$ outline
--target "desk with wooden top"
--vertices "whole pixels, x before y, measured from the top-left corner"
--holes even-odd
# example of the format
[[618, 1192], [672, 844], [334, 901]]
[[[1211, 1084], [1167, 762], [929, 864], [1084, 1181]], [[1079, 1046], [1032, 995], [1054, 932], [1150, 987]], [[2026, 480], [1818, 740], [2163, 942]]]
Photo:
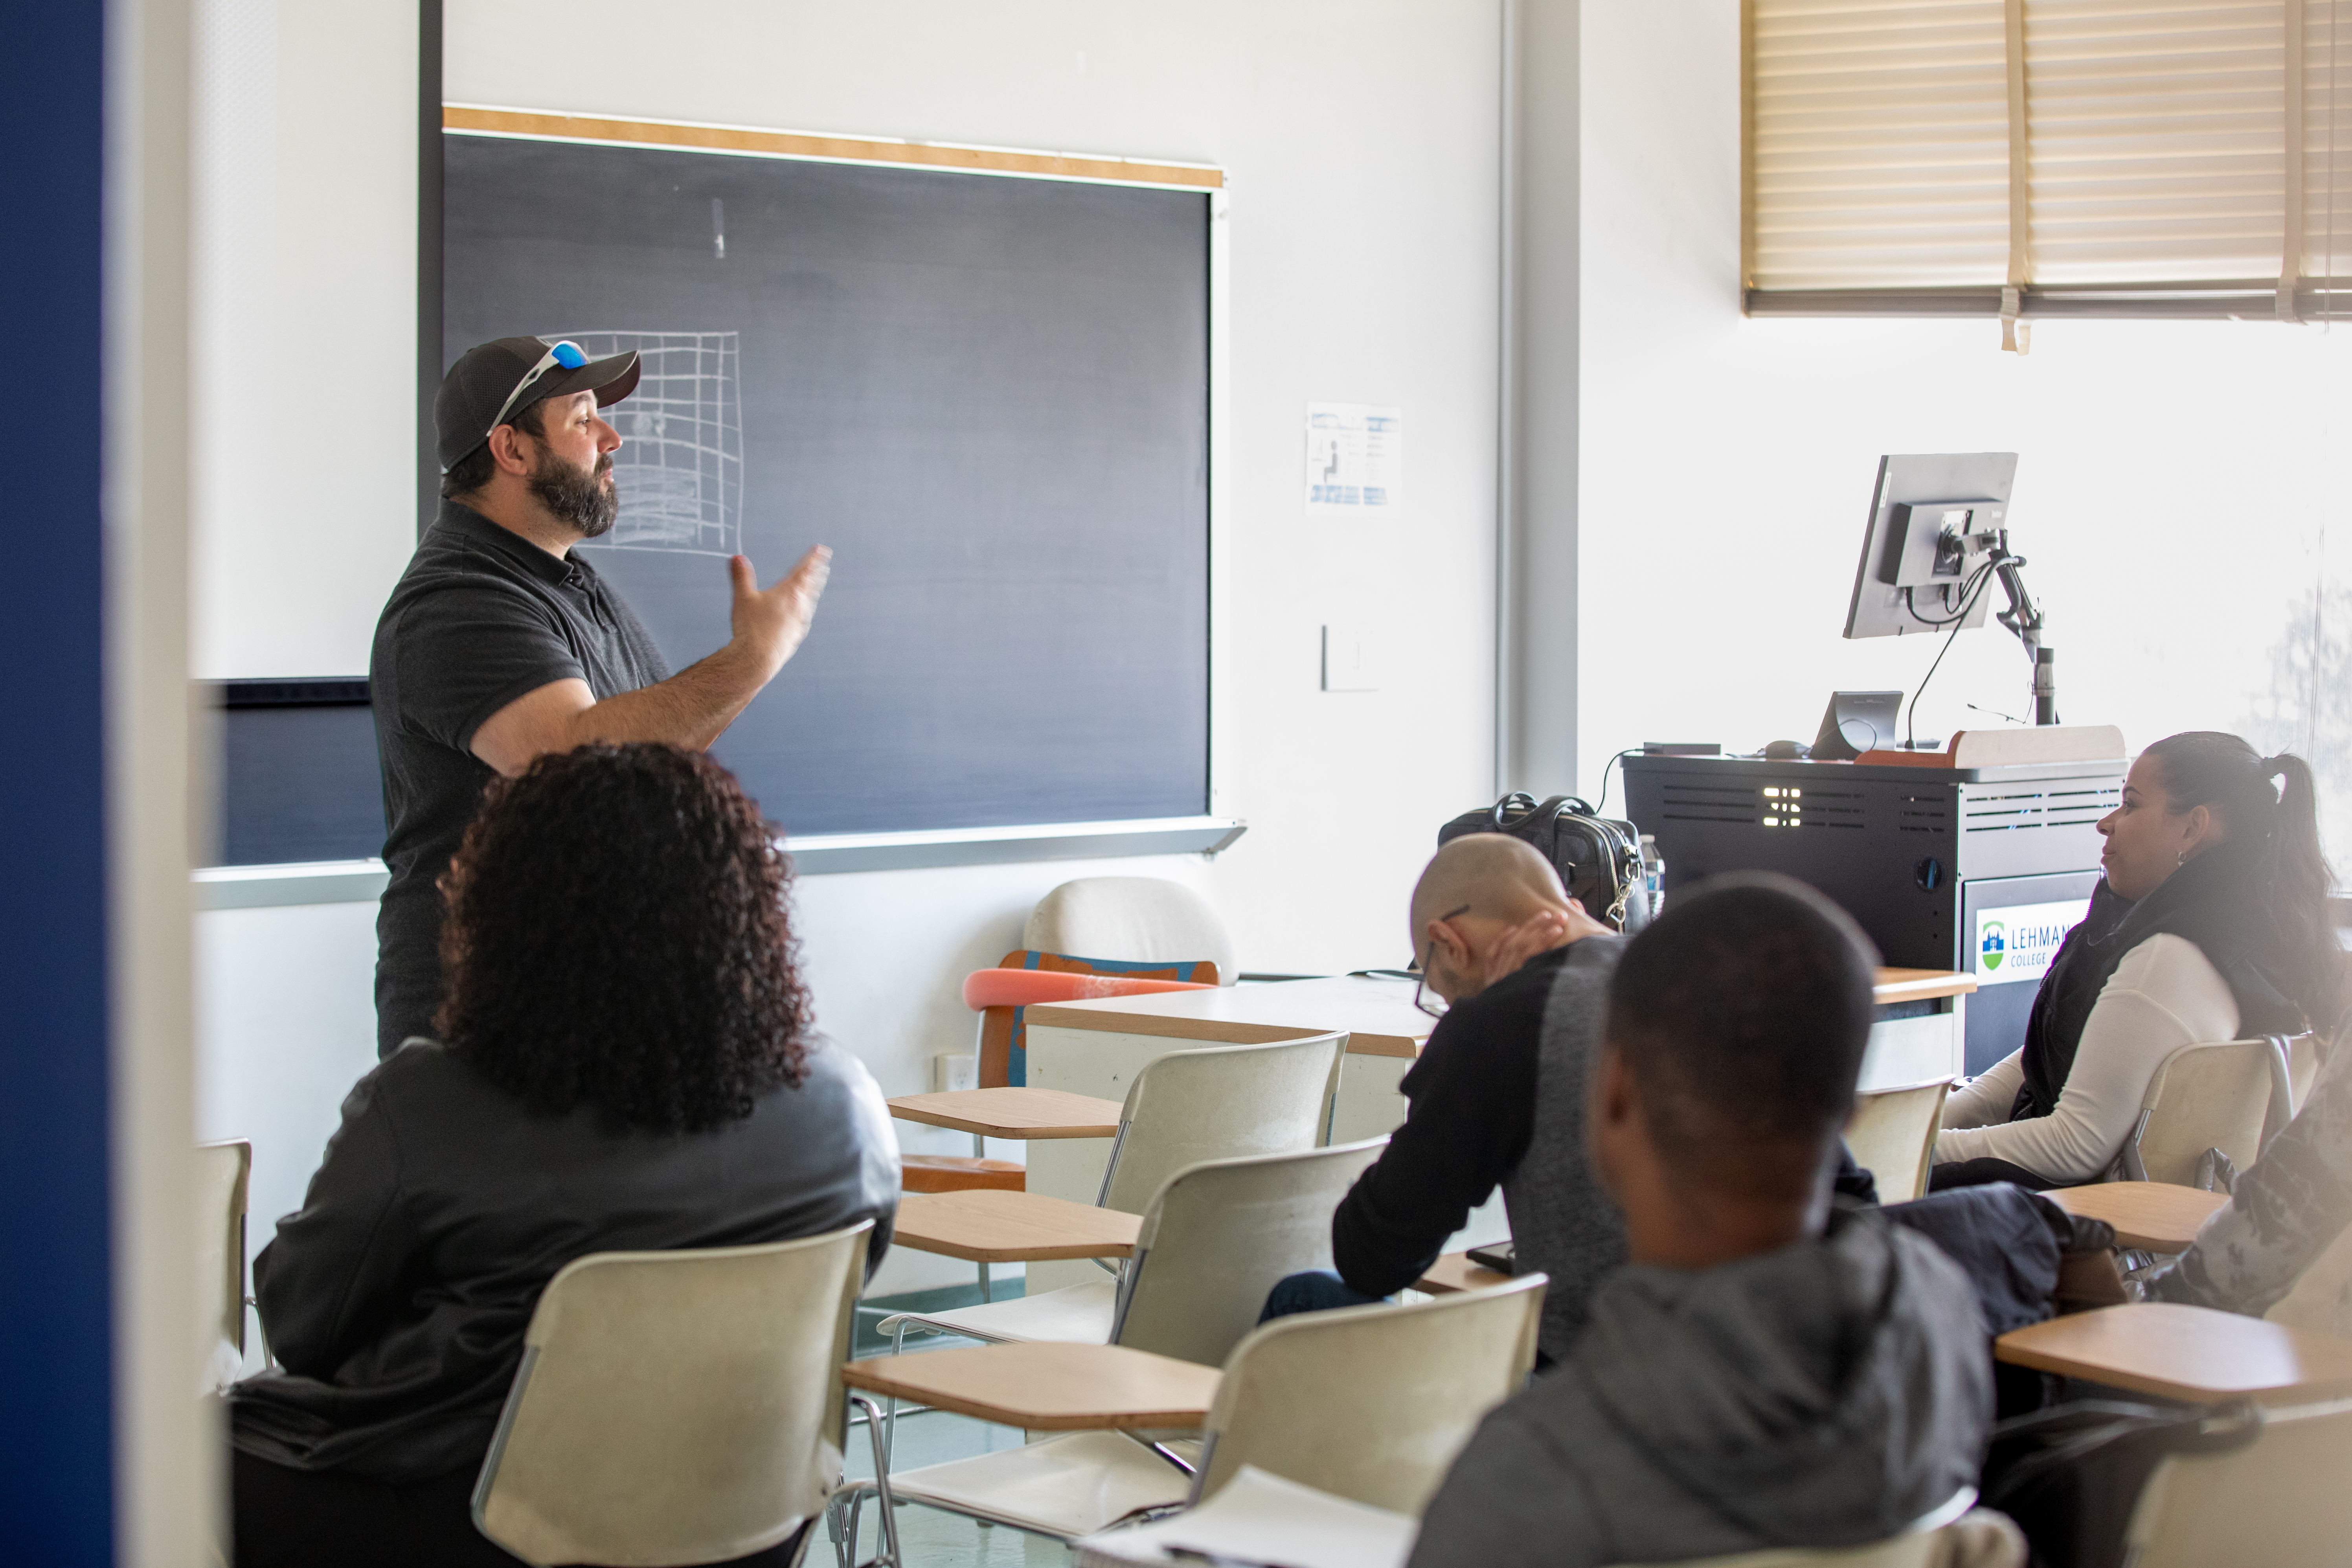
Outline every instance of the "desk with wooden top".
[[1515, 1277], [1472, 1261], [1465, 1250], [1443, 1254], [1414, 1285], [1414, 1289], [1432, 1295], [1450, 1294], [1507, 1283]]
[[2227, 1195], [2176, 1184], [2152, 1182], [2115, 1182], [2047, 1191], [2043, 1195], [2074, 1215], [2106, 1221], [2116, 1228], [2117, 1245], [2162, 1253], [2187, 1251], [2205, 1220], [2230, 1200]]
[[2151, 1302], [2108, 1307], [2062, 1316], [2011, 1331], [1996, 1340], [1996, 1356], [2001, 1362], [2141, 1394], [2196, 1403], [2213, 1403], [2244, 1396], [2272, 1406], [2308, 1403], [2352, 1394], [2352, 1342], [2232, 1313], [2173, 1303]]
[[906, 1193], [901, 1197], [894, 1225], [893, 1244], [985, 1264], [1131, 1257], [1141, 1226], [1141, 1215], [1023, 1191], [974, 1188], [938, 1194]]
[[1122, 1101], [1032, 1087], [996, 1087], [898, 1097], [887, 1101], [894, 1118], [1009, 1141], [1115, 1137], [1125, 1108]]
[[[1437, 1022], [1413, 1005], [1411, 980], [1344, 976], [1031, 1005], [1024, 1011], [1028, 1087], [1122, 1101], [1139, 1068], [1160, 1054], [1201, 1046], [1272, 1043], [1339, 1030], [1349, 1036], [1331, 1130], [1335, 1143], [1383, 1135], [1402, 1122], [1407, 1106], [1399, 1087]], [[1891, 1087], [1959, 1072], [1964, 1041], [1962, 999], [1976, 987], [1972, 975], [1948, 972], [1885, 969], [1876, 977], [1881, 1009], [1898, 1015], [1875, 1026], [1863, 1069], [1863, 1087]], [[1090, 1203], [1098, 1191], [1110, 1143], [1090, 1138], [1030, 1144], [1026, 1190]], [[1448, 1245], [1456, 1249], [1504, 1239], [1508, 1234], [1498, 1193]], [[1033, 1264], [1028, 1287], [1033, 1292], [1099, 1276], [1089, 1265]]]
[[841, 1370], [842, 1382], [850, 1388], [907, 1399], [938, 1409], [1030, 1430], [1197, 1428], [1206, 1417], [1222, 1377], [1221, 1370], [1123, 1346], [1017, 1342], [851, 1361]]

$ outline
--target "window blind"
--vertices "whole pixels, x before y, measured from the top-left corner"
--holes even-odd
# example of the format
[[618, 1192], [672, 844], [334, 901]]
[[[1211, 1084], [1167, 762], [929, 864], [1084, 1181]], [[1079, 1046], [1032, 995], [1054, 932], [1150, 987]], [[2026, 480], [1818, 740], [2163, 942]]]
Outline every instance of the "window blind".
[[1746, 300], [1751, 314], [2039, 314], [2320, 318], [2341, 310], [2352, 275], [2352, 37], [2341, 37], [2352, 0], [1744, 0], [1743, 239]]

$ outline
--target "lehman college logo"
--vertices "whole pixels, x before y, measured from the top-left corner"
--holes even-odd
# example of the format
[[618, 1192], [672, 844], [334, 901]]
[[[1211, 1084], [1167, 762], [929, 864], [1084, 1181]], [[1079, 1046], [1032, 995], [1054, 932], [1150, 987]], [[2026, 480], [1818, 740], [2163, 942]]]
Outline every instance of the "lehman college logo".
[[1997, 921], [1989, 921], [1984, 923], [1980, 950], [1981, 965], [1986, 971], [1998, 970], [2005, 955], [2004, 925]]

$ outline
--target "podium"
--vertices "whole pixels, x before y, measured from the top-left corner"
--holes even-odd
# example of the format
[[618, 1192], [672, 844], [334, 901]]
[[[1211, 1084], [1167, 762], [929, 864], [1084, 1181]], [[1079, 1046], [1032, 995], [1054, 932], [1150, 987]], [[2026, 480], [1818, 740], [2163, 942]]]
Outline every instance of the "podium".
[[[1666, 896], [1715, 874], [1742, 870], [1779, 871], [1813, 886], [1854, 916], [1889, 965], [1969, 972], [1979, 986], [1965, 1005], [1966, 1070], [1979, 1073], [2019, 1047], [2039, 980], [2065, 930], [2078, 919], [2100, 877], [2098, 820], [2119, 805], [2125, 765], [2119, 731], [2095, 726], [2088, 734], [2112, 738], [2113, 755], [2084, 760], [1969, 763], [1972, 752], [2013, 756], [2033, 731], [1979, 732], [2000, 745], [1972, 747], [1958, 735], [1951, 753], [1865, 753], [1854, 762], [1771, 761], [1735, 756], [1633, 755], [1623, 761], [1630, 815], [1666, 860]], [[2048, 735], [2053, 752], [2085, 750], [2086, 731], [2074, 728]], [[1882, 1007], [1883, 1019], [1900, 1017], [1903, 1006], [1927, 1009], [1950, 1003], [1926, 1002]]]

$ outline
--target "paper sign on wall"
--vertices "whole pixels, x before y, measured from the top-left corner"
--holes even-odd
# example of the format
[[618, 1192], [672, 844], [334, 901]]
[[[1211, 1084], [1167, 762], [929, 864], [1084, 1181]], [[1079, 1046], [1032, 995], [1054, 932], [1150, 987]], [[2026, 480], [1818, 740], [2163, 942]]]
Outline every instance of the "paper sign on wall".
[[2028, 981], [2041, 981], [2067, 933], [2086, 916], [2090, 900], [2076, 900], [1978, 910], [1974, 935], [1975, 973], [1979, 986]]
[[1318, 403], [1307, 405], [1305, 489], [1306, 508], [1311, 515], [1373, 519], [1397, 515], [1402, 506], [1402, 434], [1400, 409], [1356, 404]]

